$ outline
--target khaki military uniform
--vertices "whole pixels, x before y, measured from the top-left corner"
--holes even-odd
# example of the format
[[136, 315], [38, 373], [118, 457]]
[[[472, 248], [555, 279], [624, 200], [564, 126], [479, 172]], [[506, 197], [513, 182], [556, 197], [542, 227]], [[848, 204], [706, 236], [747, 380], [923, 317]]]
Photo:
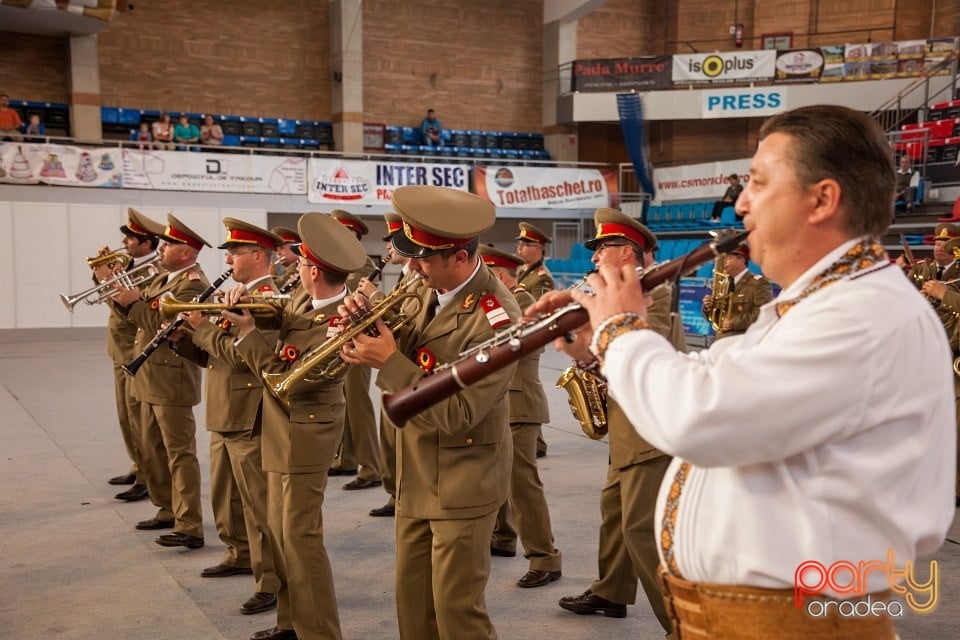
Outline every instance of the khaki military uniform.
[[[174, 532], [202, 538], [201, 477], [196, 451], [196, 425], [192, 407], [199, 403], [201, 373], [199, 368], [170, 349], [169, 343], [163, 343], [134, 375], [133, 394], [141, 404], [140, 422], [143, 466], [141, 472], [151, 500], [159, 509], [156, 519], [164, 521], [175, 520]], [[179, 300], [190, 300], [204, 291], [210, 284], [199, 266], [195, 265], [166, 283], [168, 274], [157, 275], [143, 288], [143, 299], [130, 306], [126, 314], [137, 326], [134, 353], [140, 353], [162, 327], [157, 307], [160, 295], [169, 291]]]
[[[934, 306], [947, 332], [953, 359], [960, 357], [960, 303], [960, 283], [951, 283], [946, 285], [947, 290], [942, 300]], [[942, 275], [937, 275], [937, 264], [931, 260], [925, 260], [917, 263], [908, 273], [908, 278], [919, 287], [927, 280], [939, 280], [945, 282], [960, 277], [960, 261], [955, 261], [943, 269]], [[954, 375], [955, 390], [956, 426], [958, 435], [957, 452], [958, 470], [955, 489], [956, 496], [960, 496], [960, 377]], [[937, 303], [934, 299], [930, 298], [931, 303]]]
[[[234, 567], [251, 567], [257, 585], [256, 592], [276, 593], [279, 588], [271, 547], [270, 533], [267, 524], [267, 481], [262, 466], [261, 446], [263, 389], [260, 377], [253, 373], [238, 354], [234, 346], [237, 332], [229, 323], [214, 317], [212, 322], [201, 325], [178, 347], [178, 353], [206, 367], [206, 427], [210, 434], [211, 499], [218, 535], [227, 548], [221, 564]], [[250, 289], [261, 294], [277, 291], [271, 278], [267, 277], [248, 284]], [[266, 333], [268, 341], [275, 338], [276, 332]]]
[[[514, 551], [518, 532], [524, 548], [524, 557], [530, 561], [529, 569], [545, 571], [561, 571], [561, 553], [555, 548], [548, 506], [536, 462], [536, 438], [541, 424], [549, 421], [549, 410], [546, 396], [539, 375], [539, 362], [543, 349], [524, 356], [520, 361], [509, 390], [510, 422], [513, 439], [514, 453], [510, 484], [510, 498], [499, 509], [492, 542], [493, 547], [507, 551]], [[533, 296], [519, 285], [512, 292], [521, 310], [524, 311], [535, 302]]]
[[[743, 334], [758, 317], [760, 308], [773, 299], [772, 288], [768, 280], [761, 275], [745, 271], [739, 279], [731, 284], [730, 293], [730, 306], [726, 316], [732, 322], [729, 330], [717, 331], [716, 339]], [[712, 305], [703, 305], [702, 309], [704, 316], [709, 317]]]
[[[518, 284], [530, 293], [537, 301], [545, 292], [555, 290], [555, 285], [551, 273], [543, 263], [543, 259], [528, 267], [520, 267], [517, 274]], [[541, 455], [545, 455], [547, 451], [547, 444], [543, 438], [542, 427], [538, 427], [537, 440], [537, 452]]]
[[[380, 418], [380, 451], [382, 464], [381, 469], [381, 476], [383, 487], [389, 496], [388, 505], [396, 505], [396, 438], [397, 430], [388, 417], [381, 409]], [[407, 285], [410, 280], [418, 276], [416, 272], [407, 270], [400, 278], [394, 287], [394, 291]], [[380, 299], [375, 292], [372, 302], [376, 303]]]
[[[331, 566], [324, 544], [322, 506], [328, 471], [342, 434], [345, 408], [342, 378], [318, 383], [301, 383], [292, 390], [288, 407], [267, 390], [263, 390], [262, 463], [267, 476], [267, 515], [275, 567], [279, 579], [277, 625], [280, 629], [293, 629], [301, 640], [340, 638], [341, 633]], [[254, 331], [236, 345], [237, 351], [253, 372], [287, 372], [310, 349], [326, 341], [331, 330], [330, 321], [337, 318], [338, 299], [317, 310], [309, 306], [310, 296], [302, 289], [285, 307], [275, 345], [263, 332]]]
[[[358, 477], [365, 480], [381, 481], [381, 463], [377, 432], [377, 421], [370, 393], [371, 368], [367, 366], [349, 366], [344, 381], [344, 389], [347, 405], [343, 437], [333, 464], [334, 469], [359, 469]], [[347, 279], [346, 286], [351, 292], [355, 290], [361, 278], [369, 276], [376, 267], [368, 257], [367, 262], [362, 269], [352, 273]]]
[[555, 290], [555, 284], [553, 280], [552, 275], [543, 262], [543, 259], [527, 267], [521, 267], [518, 271], [517, 277], [519, 285], [532, 294], [535, 299], [539, 299], [545, 292]]
[[[112, 361], [115, 387], [115, 396], [119, 426], [126, 451], [132, 463], [130, 473], [138, 476], [134, 484], [144, 484], [144, 480], [139, 475], [141, 445], [139, 441], [140, 402], [133, 396], [133, 379], [122, 371], [121, 367], [132, 360], [138, 353], [134, 349], [137, 331], [137, 327], [115, 303], [108, 303], [110, 310], [107, 326], [107, 352]], [[140, 263], [151, 259], [155, 254], [140, 259]], [[127, 271], [134, 267], [134, 261], [130, 261]]]
[[[661, 627], [670, 632], [671, 625], [656, 578], [659, 560], [654, 523], [657, 497], [660, 485], [671, 458], [653, 447], [639, 435], [615, 401], [609, 398], [607, 407], [610, 460], [606, 483], [601, 494], [601, 510], [602, 520], [598, 555], [599, 577], [591, 586], [591, 590], [601, 597], [616, 603], [631, 604], [635, 602], [638, 577]], [[670, 310], [672, 291], [670, 287], [663, 286], [654, 290], [652, 303], [647, 312], [647, 320], [650, 328], [666, 337], [670, 337]]]
[[[400, 638], [418, 640], [497, 637], [487, 613], [484, 594], [490, 570], [489, 545], [498, 508], [506, 500], [513, 454], [506, 399], [516, 367], [508, 366], [414, 416], [397, 434], [398, 460], [396, 593]], [[397, 333], [398, 349], [381, 368], [376, 384], [387, 393], [397, 391], [421, 379], [430, 367], [455, 360], [461, 352], [490, 337], [495, 333], [480, 298], [492, 294], [513, 322], [521, 315], [511, 293], [482, 263], [476, 275], [432, 318], [434, 290], [423, 286], [419, 292], [423, 306], [416, 319]]]

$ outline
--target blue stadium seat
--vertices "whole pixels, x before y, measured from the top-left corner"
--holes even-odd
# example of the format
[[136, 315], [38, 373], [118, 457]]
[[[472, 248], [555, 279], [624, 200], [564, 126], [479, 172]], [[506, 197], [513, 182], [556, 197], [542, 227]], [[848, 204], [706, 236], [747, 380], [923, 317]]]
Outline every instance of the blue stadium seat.
[[299, 140], [300, 148], [310, 151], [319, 149], [319, 143], [317, 140], [309, 138], [300, 138]]
[[518, 162], [519, 158], [518, 151], [512, 148], [505, 149], [501, 149], [503, 155], [503, 159], [505, 163], [514, 163]]
[[219, 120], [221, 128], [225, 136], [229, 135], [238, 136], [242, 133], [242, 130], [239, 116], [229, 115], [220, 115], [219, 117], [215, 116], [215, 120]]
[[389, 154], [399, 154], [401, 151], [401, 145], [396, 143], [385, 143], [384, 148], [385, 152]]
[[247, 147], [260, 147], [260, 136], [240, 136], [239, 138], [240, 146]]
[[469, 141], [466, 132], [462, 130], [450, 130], [451, 138], [451, 145], [457, 147], [464, 146], [468, 146]]
[[521, 159], [526, 160], [536, 160], [538, 156], [538, 152], [531, 149], [523, 149], [519, 151]]
[[240, 119], [242, 136], [247, 137], [261, 136], [262, 128], [258, 118], [253, 118], [241, 116]]
[[440, 135], [441, 141], [445, 144], [443, 145], [448, 145], [452, 144], [452, 140], [453, 136], [451, 130], [443, 129]]
[[296, 136], [296, 121], [288, 119], [278, 119], [277, 124], [277, 130], [280, 135], [287, 137], [291, 137]]
[[281, 137], [279, 140], [281, 148], [288, 149], [299, 149], [299, 139], [297, 138]]
[[516, 142], [517, 134], [514, 132], [500, 132], [499, 137], [500, 149], [516, 149]]
[[402, 140], [404, 145], [419, 145], [421, 141], [421, 131], [408, 126], [402, 127]]
[[107, 107], [101, 106], [101, 122], [105, 125], [115, 125], [119, 124], [119, 109], [114, 107]]
[[385, 144], [389, 144], [398, 145], [403, 143], [403, 131], [401, 126], [389, 125], [385, 127]]
[[260, 146], [264, 148], [280, 148], [281, 141], [279, 137], [267, 136], [263, 136], [260, 140]]
[[402, 154], [407, 155], [415, 155], [419, 154], [419, 144], [415, 145], [407, 144], [403, 144], [400, 148]]
[[226, 134], [225, 132], [222, 142], [223, 146], [240, 146], [240, 136], [235, 134]]
[[545, 147], [544, 142], [544, 138], [543, 134], [539, 133], [530, 134], [530, 148], [537, 151], [542, 151]]

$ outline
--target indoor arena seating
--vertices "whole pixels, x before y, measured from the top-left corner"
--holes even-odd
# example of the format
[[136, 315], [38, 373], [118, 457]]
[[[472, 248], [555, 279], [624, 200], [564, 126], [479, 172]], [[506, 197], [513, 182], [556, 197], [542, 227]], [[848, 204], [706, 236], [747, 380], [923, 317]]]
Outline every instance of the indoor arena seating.
[[18, 112], [22, 121], [27, 123], [31, 115], [40, 115], [40, 121], [44, 124], [48, 136], [70, 136], [69, 109], [68, 104], [14, 99], [10, 98], [9, 106]]
[[[332, 150], [334, 145], [332, 124], [329, 122], [221, 114], [212, 114], [215, 122], [220, 124], [224, 134], [223, 146], [315, 150], [321, 147]], [[151, 123], [158, 119], [161, 111], [142, 109], [128, 109], [117, 107], [101, 107], [101, 120], [105, 137], [118, 134], [125, 140], [127, 135], [131, 141], [136, 141], [137, 128], [142, 123]], [[205, 113], [183, 112], [194, 125], [201, 127]], [[170, 111], [171, 122], [177, 120], [182, 112]]]
[[385, 129], [383, 150], [389, 154], [468, 158], [507, 163], [550, 160], [549, 152], [545, 150], [543, 135], [538, 133], [503, 132], [472, 130], [444, 129], [441, 135], [444, 142], [443, 148], [422, 144], [422, 132], [415, 127], [387, 125]]
[[719, 228], [742, 228], [742, 222], [736, 217], [733, 206], [724, 207], [719, 221], [711, 221], [714, 200], [692, 202], [651, 204], [647, 213], [647, 224], [654, 232], [673, 231], [686, 231], [707, 230]]

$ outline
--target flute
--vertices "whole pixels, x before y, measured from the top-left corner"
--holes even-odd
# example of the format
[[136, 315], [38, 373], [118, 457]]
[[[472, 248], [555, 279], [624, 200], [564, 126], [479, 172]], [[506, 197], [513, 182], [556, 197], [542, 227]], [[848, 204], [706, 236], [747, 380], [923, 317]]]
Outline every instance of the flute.
[[[572, 303], [528, 325], [516, 325], [497, 334], [487, 342], [471, 350], [454, 362], [436, 370], [433, 374], [402, 390], [384, 395], [382, 401], [384, 412], [399, 429], [412, 417], [421, 411], [453, 395], [490, 374], [520, 359], [527, 354], [586, 324], [589, 319], [587, 311], [578, 303]], [[749, 231], [728, 231], [720, 234], [713, 240], [703, 244], [684, 255], [639, 274], [643, 291], [649, 291], [682, 273], [699, 266], [723, 253], [729, 253], [745, 242]]]

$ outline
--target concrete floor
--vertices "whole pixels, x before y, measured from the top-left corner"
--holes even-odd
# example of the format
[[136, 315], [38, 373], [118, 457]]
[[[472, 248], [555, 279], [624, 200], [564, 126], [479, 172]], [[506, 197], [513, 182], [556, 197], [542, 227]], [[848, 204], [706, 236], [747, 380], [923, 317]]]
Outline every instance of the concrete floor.
[[[153, 544], [154, 532], [134, 531], [133, 524], [155, 513], [149, 502], [123, 503], [112, 499], [118, 488], [107, 485], [106, 478], [126, 471], [127, 463], [115, 421], [112, 382], [103, 329], [0, 331], [0, 633], [0, 639], [94, 638], [134, 640], [227, 638], [240, 640], [275, 623], [274, 612], [242, 616], [237, 607], [254, 591], [251, 577], [202, 579], [199, 570], [220, 561], [223, 548], [216, 535], [209, 503], [207, 432], [198, 430], [198, 447], [204, 479], [203, 495], [206, 548], [191, 551], [166, 549]], [[551, 388], [566, 360], [551, 352], [544, 357], [541, 370], [550, 398], [553, 422], [544, 428], [551, 452], [540, 462], [558, 545], [564, 555], [563, 580], [539, 589], [521, 590], [514, 583], [527, 569], [523, 558], [494, 558], [486, 600], [501, 639], [554, 638], [577, 640], [658, 639], [664, 637], [640, 590], [640, 604], [630, 607], [627, 619], [575, 616], [557, 607], [559, 597], [583, 592], [595, 577], [600, 488], [605, 475], [607, 445], [585, 438], [567, 410], [565, 392]], [[324, 505], [326, 542], [333, 566], [344, 638], [354, 639], [398, 638], [393, 601], [394, 572], [392, 519], [370, 518], [367, 511], [386, 502], [383, 490], [341, 491], [344, 478], [332, 478]], [[926, 617], [908, 611], [897, 625], [902, 640], [934, 640], [960, 637], [960, 546], [947, 541], [934, 558], [939, 563], [940, 605]], [[956, 522], [949, 537], [960, 541], [960, 527]]]

